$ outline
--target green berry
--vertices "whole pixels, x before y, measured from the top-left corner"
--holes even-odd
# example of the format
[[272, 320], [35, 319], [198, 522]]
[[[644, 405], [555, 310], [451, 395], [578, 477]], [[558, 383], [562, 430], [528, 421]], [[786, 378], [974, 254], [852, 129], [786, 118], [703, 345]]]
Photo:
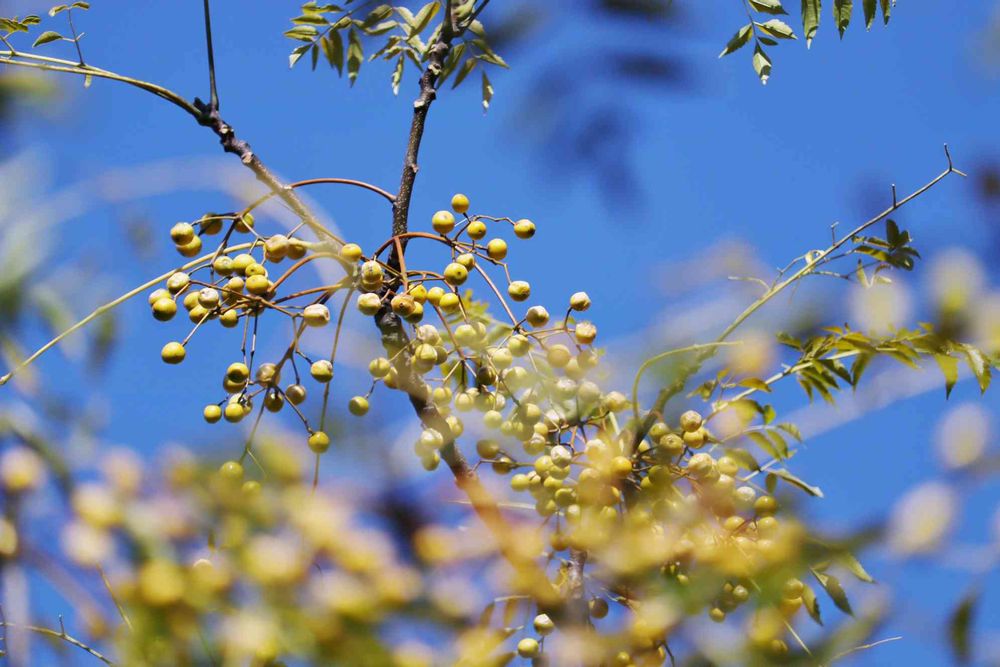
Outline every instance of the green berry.
[[369, 410], [369, 401], [364, 396], [356, 396], [351, 398], [348, 404], [348, 408], [351, 414], [358, 416], [364, 416]]
[[161, 350], [161, 357], [164, 362], [170, 364], [179, 364], [184, 360], [186, 353], [184, 346], [179, 342], [168, 342]]

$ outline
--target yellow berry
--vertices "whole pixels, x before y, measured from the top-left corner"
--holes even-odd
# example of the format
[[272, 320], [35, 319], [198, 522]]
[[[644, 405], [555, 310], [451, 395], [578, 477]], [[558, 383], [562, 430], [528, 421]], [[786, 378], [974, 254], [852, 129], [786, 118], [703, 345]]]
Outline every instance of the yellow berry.
[[176, 302], [171, 298], [164, 296], [156, 301], [152, 306], [152, 310], [154, 318], [159, 321], [167, 321], [173, 318], [177, 310]]
[[170, 229], [170, 236], [173, 242], [179, 246], [184, 245], [192, 241], [195, 236], [195, 232], [194, 228], [190, 223], [184, 222], [178, 222]]
[[369, 401], [364, 396], [356, 396], [351, 398], [348, 404], [348, 408], [350, 413], [356, 416], [364, 416], [369, 410]]
[[700, 413], [693, 410], [689, 410], [680, 415], [680, 425], [683, 430], [688, 432], [697, 431], [702, 425], [703, 419]]
[[522, 219], [515, 223], [514, 228], [515, 235], [522, 239], [529, 239], [534, 236], [536, 229], [535, 224], [530, 220], [526, 219]]
[[538, 641], [533, 638], [524, 638], [517, 643], [517, 652], [520, 657], [525, 658], [534, 658], [540, 656], [540, 646]]
[[342, 258], [352, 263], [358, 261], [363, 256], [363, 252], [360, 246], [354, 243], [348, 243], [341, 247], [339, 253]]
[[224, 217], [214, 213], [206, 213], [199, 221], [199, 231], [204, 234], [211, 235], [216, 234], [221, 230]]
[[357, 304], [358, 310], [364, 314], [371, 316], [376, 314], [381, 307], [381, 301], [378, 295], [373, 293], [367, 293], [358, 295]]
[[271, 261], [279, 261], [287, 256], [290, 246], [288, 238], [284, 235], [280, 234], [275, 234], [268, 238], [264, 244], [264, 248], [267, 258]]
[[467, 196], [458, 192], [451, 198], [451, 207], [456, 213], [463, 214], [467, 212], [470, 206], [470, 202]]
[[177, 246], [177, 250], [183, 257], [193, 257], [199, 254], [202, 248], [202, 242], [200, 236], [195, 236], [188, 243]]
[[265, 294], [271, 289], [271, 283], [267, 277], [263, 275], [258, 274], [248, 277], [245, 284], [247, 291], [251, 294], [260, 296]]
[[460, 303], [461, 301], [458, 295], [452, 292], [448, 292], [443, 294], [440, 298], [438, 306], [443, 312], [448, 313], [454, 312], [460, 308]]
[[526, 319], [529, 324], [534, 327], [541, 327], [548, 323], [549, 319], [549, 313], [543, 306], [534, 306], [529, 308], [526, 314]]
[[203, 416], [206, 422], [211, 423], [216, 423], [222, 418], [222, 409], [217, 405], [213, 404], [205, 407], [203, 411]]
[[327, 451], [330, 445], [330, 439], [326, 433], [322, 431], [315, 431], [308, 437], [308, 445], [311, 450], [317, 454], [321, 454]]
[[237, 481], [242, 479], [244, 474], [244, 470], [242, 465], [239, 462], [230, 460], [224, 463], [220, 467], [219, 472], [222, 477], [229, 480]]
[[490, 258], [496, 261], [500, 261], [506, 258], [508, 249], [507, 243], [502, 239], [496, 238], [489, 241], [487, 245], [487, 253]]
[[305, 401], [307, 393], [306, 388], [298, 384], [289, 385], [285, 390], [285, 395], [293, 405], [298, 405]]
[[243, 233], [248, 233], [250, 229], [254, 227], [255, 223], [254, 217], [252, 213], [247, 213], [237, 218], [235, 227], [238, 232]]
[[468, 269], [464, 266], [458, 263], [452, 262], [445, 268], [444, 275], [445, 280], [451, 285], [456, 286], [462, 285], [468, 279]]
[[445, 210], [437, 211], [432, 218], [432, 226], [439, 234], [446, 234], [452, 231], [455, 225], [455, 216], [450, 212]]
[[330, 320], [330, 312], [326, 305], [316, 303], [308, 305], [303, 311], [303, 319], [306, 325], [312, 327], [321, 327], [327, 325]]
[[170, 364], [179, 364], [184, 360], [186, 353], [184, 346], [178, 342], [169, 342], [161, 349], [161, 357], [164, 362]]
[[530, 296], [531, 290], [528, 282], [519, 280], [517, 281], [512, 281], [508, 287], [508, 294], [513, 300], [519, 302], [527, 300]]
[[575, 292], [570, 298], [570, 306], [572, 310], [579, 311], [585, 311], [591, 306], [591, 300], [589, 296], [586, 292]]
[[227, 404], [223, 412], [224, 419], [225, 418], [227, 422], [236, 423], [242, 420], [246, 414], [243, 406], [237, 402], [232, 402]]
[[325, 360], [319, 360], [313, 363], [310, 368], [310, 373], [313, 378], [319, 382], [324, 383], [330, 382], [332, 380], [334, 372], [332, 362]]
[[479, 240], [485, 237], [487, 230], [486, 224], [480, 220], [473, 220], [466, 228], [466, 233], [474, 240]]
[[249, 377], [250, 373], [250, 368], [244, 363], [240, 362], [236, 362], [229, 365], [226, 372], [226, 378], [235, 383], [245, 383]]

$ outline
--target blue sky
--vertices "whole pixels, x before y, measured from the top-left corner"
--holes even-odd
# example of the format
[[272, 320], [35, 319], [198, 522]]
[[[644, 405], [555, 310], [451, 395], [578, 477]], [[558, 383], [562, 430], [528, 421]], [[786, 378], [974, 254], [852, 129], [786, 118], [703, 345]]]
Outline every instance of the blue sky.
[[[732, 8], [682, 6], [685, 23], [660, 37], [642, 30], [643, 47], [683, 58], [689, 85], [664, 91], [601, 80], [570, 106], [585, 109], [597, 94], [635, 116], [639, 141], [622, 147], [638, 197], [609, 202], [587, 177], [558, 178], [559, 163], [533, 149], [525, 127], [537, 113], [528, 94], [539, 62], [576, 62], [578, 52], [628, 36], [575, 19], [543, 42], [507, 56], [513, 71], [492, 73], [496, 94], [490, 114], [482, 115], [476, 84], [443, 92], [431, 112], [412, 209], [415, 221], [426, 220], [457, 190], [469, 195], [477, 211], [535, 219], [540, 231], [531, 244], [518, 245], [515, 261], [541, 302], [558, 305], [579, 288], [590, 292], [603, 341], [643, 333], [651, 322], [675, 317], [659, 284], [645, 285], [649, 275], [662, 282], [684, 279], [667, 268], [682, 260], [712, 262], [708, 247], [723, 238], [751, 243], [766, 266], [776, 266], [827, 240], [832, 221], [855, 224], [888, 204], [890, 182], [907, 193], [945, 168], [942, 144], [948, 141], [958, 166], [969, 169], [1000, 152], [998, 83], [980, 57], [984, 28], [999, 9], [993, 2], [962, 2], [960, 11], [911, 0], [897, 7], [890, 26], [865, 33], [858, 18], [841, 42], [827, 16], [810, 51], [800, 40], [772, 50], [774, 76], [761, 87], [743, 51], [720, 61], [715, 56], [744, 18], [736, 2]], [[353, 90], [328, 70], [287, 69], [290, 42], [282, 36], [295, 2], [237, 3], [230, 0], [214, 8], [216, 60], [223, 115], [275, 171], [290, 180], [320, 176], [354, 177], [396, 189], [416, 79], [410, 70], [398, 99], [392, 98], [386, 68], [368, 64]], [[131, 170], [162, 160], [190, 160], [235, 172], [234, 158], [221, 156], [213, 136], [176, 109], [134, 89], [101, 80], [85, 91], [76, 79], [65, 81], [55, 112], [20, 114], [3, 152], [33, 151], [46, 166], [46, 189], [56, 192], [115, 167]], [[828, 492], [811, 512], [835, 527], [875, 519], [908, 487], [938, 475], [930, 435], [946, 406], [939, 392], [903, 402], [814, 439], [795, 463], [796, 470]], [[170, 441], [209, 443], [219, 436], [195, 417], [216, 392], [218, 370], [210, 365], [221, 336], [193, 346], [191, 358], [206, 362], [163, 370], [157, 357], [166, 335], [138, 300], [121, 311], [123, 341], [100, 383], [109, 440], [153, 448]], [[96, 2], [83, 23], [85, 57], [96, 65], [159, 83], [190, 98], [207, 94], [199, 3]], [[58, 256], [86, 254], [110, 272], [102, 287], [108, 294], [175, 266], [166, 232], [173, 222], [226, 206], [225, 195], [193, 189], [121, 206], [97, 206], [60, 228]], [[860, 656], [851, 664], [950, 664], [941, 638], [924, 630], [924, 619], [940, 619], [962, 594], [969, 575], [920, 563], [903, 567], [874, 553], [871, 571], [890, 588], [901, 615], [878, 634], [906, 639]], [[930, 260], [939, 246], [956, 244], [981, 252], [991, 224], [975, 201], [971, 181], [949, 180], [899, 215]], [[383, 202], [364, 193], [330, 187], [309, 193], [349, 238], [368, 246], [388, 234]], [[986, 540], [1000, 492], [986, 485], [973, 491], [957, 533], [962, 543]], [[150, 257], [133, 257], [123, 234], [125, 214], [141, 214], [155, 226], [159, 251]], [[1000, 617], [1000, 586], [993, 576], [980, 617], [980, 631], [1000, 631], [986, 619]], [[957, 388], [951, 402], [980, 399], [968, 381]], [[72, 375], [62, 382], [67, 393], [81, 389], [82, 378]], [[59, 373], [55, 355], [42, 362], [43, 373]], [[40, 11], [37, 3], [19, 2], [17, 11]]]

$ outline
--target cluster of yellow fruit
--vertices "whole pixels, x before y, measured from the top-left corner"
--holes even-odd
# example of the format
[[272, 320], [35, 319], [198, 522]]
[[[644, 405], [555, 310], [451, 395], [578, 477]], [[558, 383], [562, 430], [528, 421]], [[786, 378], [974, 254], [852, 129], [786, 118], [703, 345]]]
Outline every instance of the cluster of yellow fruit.
[[[299, 331], [281, 360], [250, 365], [246, 360], [229, 364], [222, 385], [230, 398], [204, 408], [205, 420], [238, 422], [252, 411], [255, 397], [262, 396], [263, 409], [276, 413], [289, 403], [308, 429], [308, 448], [320, 455], [331, 446], [327, 433], [313, 429], [298, 407], [308, 395], [296, 371], [294, 384], [280, 385], [283, 365], [299, 356], [298, 335], [307, 327], [323, 328], [332, 322], [326, 300], [339, 288], [357, 292], [356, 309], [370, 317], [392, 313], [408, 325], [405, 346], [369, 361], [372, 390], [349, 399], [348, 412], [361, 417], [369, 411], [371, 394], [378, 385], [403, 390], [438, 413], [437, 428], [425, 426], [413, 448], [428, 471], [439, 466], [442, 450], [468, 431], [481, 435], [475, 447], [480, 460], [501, 475], [510, 474], [510, 488], [533, 496], [535, 511], [548, 522], [550, 555], [573, 549], [586, 551], [607, 579], [608, 591], [616, 580], [656, 571], [655, 582], [634, 583], [628, 602], [633, 610], [643, 598], [661, 596], [664, 579], [688, 589], [718, 622], [756, 595], [776, 584], [756, 581], [770, 571], [789, 571], [800, 554], [804, 531], [794, 522], [776, 519], [777, 503], [769, 491], [739, 478], [742, 461], [719, 450], [700, 413], [685, 411], [674, 428], [659, 420], [646, 433], [624, 412], [632, 407], [623, 393], [601, 389], [600, 354], [593, 346], [598, 330], [590, 321], [576, 319], [592, 305], [586, 292], [572, 294], [563, 317], [554, 320], [542, 305], [518, 306], [532, 297], [529, 282], [510, 279], [507, 242], [498, 235], [483, 243], [492, 225], [509, 224], [518, 239], [530, 239], [537, 231], [532, 221], [469, 214], [469, 199], [460, 194], [430, 219], [434, 232], [411, 232], [392, 238], [367, 257], [359, 245], [345, 242], [331, 251], [285, 235], [259, 236], [248, 214], [231, 216], [231, 230], [255, 235], [245, 252], [231, 257], [222, 246], [187, 273], [180, 270], [149, 298], [156, 319], [170, 319], [180, 298], [195, 325], [214, 318], [231, 327], [239, 318], [274, 310], [291, 318]], [[320, 257], [339, 262], [349, 273], [341, 284], [275, 296], [287, 276], [305, 262]], [[626, 655], [660, 653], [672, 623], [635, 614]], [[400, 252], [403, 242], [432, 242], [444, 247], [450, 257], [440, 271], [411, 268], [399, 259], [380, 259], [384, 251]], [[310, 362], [309, 376], [322, 386], [334, 377], [333, 357]], [[776, 605], [762, 604], [758, 617], [773, 608], [786, 619], [803, 605], [801, 596], [787, 595]], [[474, 300], [467, 284], [475, 274], [502, 316], [491, 314], [487, 303]], [[784, 640], [760, 631], [757, 622], [751, 636], [768, 651], [781, 652]], [[269, 280], [267, 267], [288, 257], [300, 260], [277, 281]], [[184, 359], [184, 344], [174, 341], [163, 348], [163, 360], [174, 364]], [[608, 613], [608, 597], [601, 593], [590, 600], [591, 616], [597, 620]], [[517, 646], [522, 656], [537, 657], [542, 645], [530, 637]], [[222, 467], [221, 476], [242, 477], [242, 464], [234, 460]], [[507, 290], [499, 289], [488, 271], [502, 271]], [[190, 243], [187, 226], [171, 236], [178, 243]], [[211, 275], [204, 283], [191, 277], [204, 269]], [[312, 296], [310, 304], [294, 305], [303, 296]]]

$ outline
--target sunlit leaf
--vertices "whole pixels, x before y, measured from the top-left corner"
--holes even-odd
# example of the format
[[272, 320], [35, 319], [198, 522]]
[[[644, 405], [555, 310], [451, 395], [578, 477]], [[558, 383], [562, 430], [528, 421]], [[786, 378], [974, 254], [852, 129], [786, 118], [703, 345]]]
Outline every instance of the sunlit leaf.
[[738, 50], [748, 42], [753, 32], [753, 24], [749, 23], [739, 29], [729, 41], [719, 56], [721, 58]]

